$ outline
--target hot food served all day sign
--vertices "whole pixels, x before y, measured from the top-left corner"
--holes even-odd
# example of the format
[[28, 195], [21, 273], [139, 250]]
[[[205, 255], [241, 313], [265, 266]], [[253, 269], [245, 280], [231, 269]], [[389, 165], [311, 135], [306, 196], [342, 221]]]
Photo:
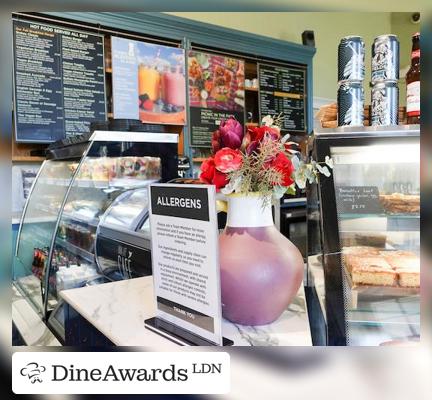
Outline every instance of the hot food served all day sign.
[[150, 186], [150, 225], [152, 241], [152, 259], [155, 297], [157, 308], [156, 317], [165, 327], [165, 331], [175, 332], [178, 327], [185, 334], [204, 339], [204, 342], [197, 341], [193, 343], [222, 345], [221, 322], [221, 307], [217, 220], [215, 201], [215, 188], [211, 185], [189, 185], [155, 184]]

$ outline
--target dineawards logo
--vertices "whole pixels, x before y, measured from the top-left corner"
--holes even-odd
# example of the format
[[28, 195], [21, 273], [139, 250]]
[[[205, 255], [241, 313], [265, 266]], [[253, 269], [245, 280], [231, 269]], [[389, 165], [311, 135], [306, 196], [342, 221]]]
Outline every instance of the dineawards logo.
[[29, 362], [25, 367], [20, 370], [20, 374], [23, 376], [27, 376], [31, 383], [33, 384], [37, 382], [43, 383], [42, 382], [41, 374], [45, 372], [46, 370], [45, 366], [40, 366], [38, 363], [34, 362]]
[[105, 368], [95, 368], [91, 369], [85, 368], [79, 368], [73, 365], [67, 366], [53, 364], [52, 367], [51, 381], [56, 382], [61, 382], [65, 381], [74, 382], [120, 382], [130, 382], [135, 381], [142, 382], [147, 381], [152, 381], [156, 382], [161, 381], [188, 381], [188, 369], [184, 368], [176, 368], [175, 364], [171, 364], [166, 368], [152, 368], [148, 369], [144, 368], [117, 368], [110, 364]]
[[229, 392], [230, 380], [230, 363], [229, 354], [225, 352], [197, 352], [193, 351], [169, 353], [163, 352], [63, 352], [16, 352], [12, 358], [12, 389], [17, 394], [111, 394], [115, 393], [136, 394], [169, 394], [174, 393], [181, 394], [185, 393], [194, 394], [221, 394]]

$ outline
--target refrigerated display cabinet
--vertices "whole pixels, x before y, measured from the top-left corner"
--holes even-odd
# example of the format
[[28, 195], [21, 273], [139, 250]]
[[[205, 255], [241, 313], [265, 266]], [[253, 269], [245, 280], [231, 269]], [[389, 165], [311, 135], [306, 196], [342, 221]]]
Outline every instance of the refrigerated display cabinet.
[[[123, 269], [119, 274], [106, 274], [105, 269], [101, 269], [96, 261], [95, 250], [96, 239], [101, 219], [106, 223], [106, 228], [117, 228], [120, 236], [123, 230], [137, 228], [126, 225], [130, 211], [137, 211], [137, 217], [144, 216], [147, 206], [144, 194], [151, 182], [166, 182], [177, 177], [177, 153], [178, 135], [166, 133], [96, 131], [88, 138], [80, 142], [76, 140], [71, 143], [51, 146], [36, 178], [22, 215], [16, 246], [13, 275], [14, 284], [44, 320], [48, 320], [52, 311], [58, 304], [58, 294], [60, 290], [107, 280], [130, 278]], [[128, 200], [127, 210], [121, 206], [120, 199]], [[61, 310], [55, 313], [61, 315]], [[56, 326], [62, 325], [57, 321]]]
[[330, 177], [320, 175], [318, 182], [308, 187], [308, 254], [307, 287], [311, 295], [309, 305], [312, 315], [311, 327], [315, 345], [391, 345], [418, 342], [420, 338], [420, 233], [420, 133], [418, 125], [403, 126], [323, 129], [315, 132], [309, 154], [318, 162], [324, 162], [329, 155], [335, 164]]

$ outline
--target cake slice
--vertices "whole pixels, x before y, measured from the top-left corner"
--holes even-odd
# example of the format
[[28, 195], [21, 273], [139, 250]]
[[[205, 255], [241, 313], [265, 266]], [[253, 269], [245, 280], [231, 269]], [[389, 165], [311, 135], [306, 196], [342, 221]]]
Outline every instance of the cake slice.
[[350, 270], [353, 284], [358, 285], [395, 286], [397, 281], [397, 274], [383, 257], [377, 256], [350, 256], [347, 261], [349, 265], [348, 268]]
[[398, 282], [401, 287], [420, 287], [420, 259], [414, 253], [403, 256], [399, 256], [395, 255], [391, 257], [387, 256], [386, 258], [391, 267], [394, 269], [398, 276]]

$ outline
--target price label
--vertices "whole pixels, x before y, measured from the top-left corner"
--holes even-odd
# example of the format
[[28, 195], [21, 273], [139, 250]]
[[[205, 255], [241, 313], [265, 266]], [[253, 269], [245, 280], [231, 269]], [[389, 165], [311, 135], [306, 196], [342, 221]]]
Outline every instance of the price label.
[[338, 186], [336, 189], [336, 199], [338, 211], [339, 214], [344, 213], [374, 214], [383, 212], [381, 204], [379, 200], [379, 189], [375, 186]]

